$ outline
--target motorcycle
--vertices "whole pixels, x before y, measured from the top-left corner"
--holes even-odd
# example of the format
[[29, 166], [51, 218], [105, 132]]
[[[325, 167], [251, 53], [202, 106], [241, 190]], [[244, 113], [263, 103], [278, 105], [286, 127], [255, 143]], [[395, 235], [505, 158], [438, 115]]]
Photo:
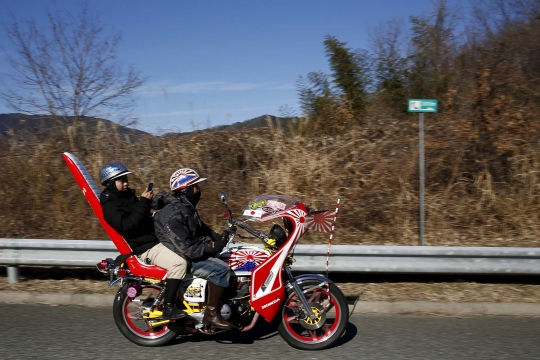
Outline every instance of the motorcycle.
[[[231, 267], [230, 283], [221, 300], [220, 311], [223, 318], [236, 326], [232, 329], [221, 330], [208, 327], [202, 323], [207, 297], [207, 280], [188, 275], [183, 281], [176, 302], [177, 307], [186, 313], [187, 317], [179, 320], [168, 320], [162, 318], [162, 303], [167, 275], [166, 270], [155, 265], [148, 265], [134, 255], [126, 241], [104, 221], [99, 200], [100, 190], [80, 160], [68, 152], [62, 154], [67, 165], [90, 205], [121, 255], [117, 259], [107, 258], [97, 264], [98, 270], [110, 277], [109, 286], [120, 285], [113, 302], [113, 316], [119, 331], [129, 340], [136, 344], [146, 346], [163, 346], [181, 334], [199, 333], [213, 335], [228, 331], [247, 332], [254, 328], [260, 317], [277, 325], [278, 333], [292, 347], [307, 350], [319, 350], [332, 346], [344, 333], [348, 324], [349, 310], [344, 294], [331, 280], [316, 274], [293, 275], [291, 268], [294, 262], [293, 250], [301, 236], [309, 230], [331, 232], [336, 211], [312, 211], [295, 198], [279, 195], [264, 195], [253, 200], [243, 209], [243, 219], [233, 220], [225, 193], [221, 193], [221, 201], [226, 210], [224, 214], [230, 234], [229, 241], [219, 257]], [[262, 242], [262, 247], [251, 245], [237, 245], [235, 239], [239, 228]], [[248, 223], [274, 223], [267, 234]]]

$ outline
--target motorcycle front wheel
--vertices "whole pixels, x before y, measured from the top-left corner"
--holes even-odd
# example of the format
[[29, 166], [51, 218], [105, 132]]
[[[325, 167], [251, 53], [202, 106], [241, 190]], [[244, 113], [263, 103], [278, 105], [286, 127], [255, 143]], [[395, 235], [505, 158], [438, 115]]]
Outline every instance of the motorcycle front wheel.
[[349, 311], [345, 296], [339, 288], [333, 283], [325, 283], [315, 279], [304, 281], [300, 286], [316, 318], [312, 319], [308, 316], [300, 300], [294, 291], [290, 289], [287, 294], [287, 298], [281, 312], [281, 320], [278, 327], [278, 333], [288, 344], [296, 348], [306, 350], [320, 350], [331, 346], [342, 336], [348, 323]]
[[139, 296], [130, 299], [126, 294], [127, 283], [120, 288], [115, 297], [113, 305], [113, 313], [115, 322], [120, 332], [129, 340], [138, 345], [152, 347], [165, 345], [175, 338], [177, 334], [169, 329], [166, 325], [152, 327], [147, 320], [142, 318], [141, 307], [151, 305], [157, 295], [159, 294], [160, 290], [157, 286], [142, 285], [142, 290]]

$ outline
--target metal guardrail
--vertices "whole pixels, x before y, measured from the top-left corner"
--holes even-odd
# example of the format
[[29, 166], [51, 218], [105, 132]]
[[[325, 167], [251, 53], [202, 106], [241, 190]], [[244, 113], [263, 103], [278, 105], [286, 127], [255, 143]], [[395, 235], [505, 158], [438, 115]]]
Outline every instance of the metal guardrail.
[[[372, 273], [465, 274], [540, 275], [540, 248], [451, 247], [435, 246], [374, 246], [352, 245], [332, 245], [329, 266], [329, 272]], [[112, 241], [88, 240], [15, 239], [5, 239], [0, 239], [0, 264], [8, 266], [9, 282], [17, 282], [19, 265], [59, 266], [93, 267], [99, 261], [108, 257], [116, 257], [118, 253]], [[303, 272], [324, 272], [326, 268], [327, 245], [297, 245], [293, 254], [296, 261], [293, 265], [293, 270]]]

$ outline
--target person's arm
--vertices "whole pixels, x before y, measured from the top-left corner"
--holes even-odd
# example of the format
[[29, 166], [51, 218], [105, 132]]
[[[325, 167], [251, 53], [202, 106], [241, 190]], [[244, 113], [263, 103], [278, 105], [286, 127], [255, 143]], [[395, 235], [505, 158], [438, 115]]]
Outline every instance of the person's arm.
[[169, 219], [167, 226], [174, 235], [172, 239], [176, 248], [186, 256], [192, 260], [196, 260], [205, 256], [206, 255], [210, 255], [216, 252], [213, 245], [214, 239], [208, 236], [193, 237], [189, 229], [195, 225], [189, 223], [189, 218], [182, 216], [176, 216]]
[[215, 241], [219, 241], [222, 237], [222, 236], [214, 231], [208, 226], [203, 222], [201, 220], [202, 225], [201, 229], [201, 233], [206, 236], [210, 237]]

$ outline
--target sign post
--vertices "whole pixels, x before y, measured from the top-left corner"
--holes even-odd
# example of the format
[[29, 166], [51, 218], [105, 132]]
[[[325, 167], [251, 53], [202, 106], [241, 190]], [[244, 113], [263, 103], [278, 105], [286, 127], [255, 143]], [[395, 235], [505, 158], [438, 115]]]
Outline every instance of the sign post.
[[408, 99], [408, 112], [419, 112], [419, 245], [424, 245], [424, 224], [425, 220], [424, 211], [424, 172], [425, 174], [424, 164], [424, 112], [437, 112], [438, 106], [438, 101], [433, 99]]

